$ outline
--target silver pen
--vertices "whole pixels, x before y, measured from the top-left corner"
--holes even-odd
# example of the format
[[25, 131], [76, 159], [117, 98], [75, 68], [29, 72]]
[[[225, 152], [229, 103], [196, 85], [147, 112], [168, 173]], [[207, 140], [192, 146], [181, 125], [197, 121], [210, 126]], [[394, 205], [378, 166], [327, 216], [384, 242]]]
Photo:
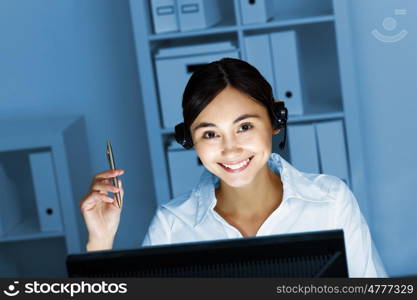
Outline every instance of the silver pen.
[[[111, 170], [115, 170], [116, 168], [113, 153], [110, 141], [106, 141], [106, 152], [109, 165]], [[114, 194], [116, 198], [117, 202], [119, 208], [122, 208], [122, 199], [119, 191], [118, 193], [114, 193]], [[113, 177], [112, 180], [113, 185], [119, 188], [120, 188], [120, 183], [117, 177]]]

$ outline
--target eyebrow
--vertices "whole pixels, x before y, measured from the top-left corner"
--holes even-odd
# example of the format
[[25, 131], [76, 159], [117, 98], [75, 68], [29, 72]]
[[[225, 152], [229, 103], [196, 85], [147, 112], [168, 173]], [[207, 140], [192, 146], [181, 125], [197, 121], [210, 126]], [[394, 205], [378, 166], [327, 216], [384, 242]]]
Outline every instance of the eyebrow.
[[[240, 116], [233, 121], [233, 124], [237, 123], [245, 119], [250, 118], [260, 118], [260, 116], [256, 114], [244, 114]], [[218, 127], [213, 123], [203, 122], [199, 124], [193, 129], [193, 132], [200, 128], [213, 127]]]

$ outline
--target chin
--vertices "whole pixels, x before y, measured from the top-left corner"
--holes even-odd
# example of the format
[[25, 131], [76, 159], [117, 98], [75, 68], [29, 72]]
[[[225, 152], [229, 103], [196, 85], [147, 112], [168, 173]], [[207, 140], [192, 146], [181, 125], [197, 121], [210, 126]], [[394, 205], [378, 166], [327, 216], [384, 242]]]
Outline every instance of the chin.
[[232, 180], [229, 178], [221, 178], [222, 181], [229, 186], [235, 188], [242, 188], [249, 185], [253, 180], [253, 178], [249, 178], [247, 179], [241, 178], [233, 180]]

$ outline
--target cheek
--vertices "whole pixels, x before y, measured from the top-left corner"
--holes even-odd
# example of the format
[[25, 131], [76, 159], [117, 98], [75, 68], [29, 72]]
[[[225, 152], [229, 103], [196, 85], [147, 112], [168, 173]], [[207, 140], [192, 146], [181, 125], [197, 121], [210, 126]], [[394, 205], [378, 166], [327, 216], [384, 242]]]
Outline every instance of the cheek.
[[266, 148], [272, 148], [272, 135], [265, 131], [260, 131], [250, 135], [244, 136], [241, 138], [240, 143], [242, 146], [242, 148], [251, 149], [256, 150], [254, 149], [260, 150]]
[[214, 151], [213, 147], [211, 147], [207, 145], [198, 144], [196, 145], [195, 146], [195, 150], [198, 156], [204, 165], [206, 165], [206, 162], [209, 162], [215, 156], [216, 152], [217, 151]]

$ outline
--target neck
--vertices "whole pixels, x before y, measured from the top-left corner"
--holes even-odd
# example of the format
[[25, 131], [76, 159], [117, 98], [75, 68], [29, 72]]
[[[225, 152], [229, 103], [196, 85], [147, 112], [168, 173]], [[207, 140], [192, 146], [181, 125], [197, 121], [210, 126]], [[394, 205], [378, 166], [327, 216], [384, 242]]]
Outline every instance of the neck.
[[215, 209], [217, 211], [224, 215], [232, 216], [257, 217], [268, 215], [279, 206], [282, 200], [282, 183], [280, 177], [277, 175], [265, 165], [264, 169], [262, 169], [251, 183], [245, 186], [236, 188], [229, 186], [222, 181], [216, 191], [217, 203]]

